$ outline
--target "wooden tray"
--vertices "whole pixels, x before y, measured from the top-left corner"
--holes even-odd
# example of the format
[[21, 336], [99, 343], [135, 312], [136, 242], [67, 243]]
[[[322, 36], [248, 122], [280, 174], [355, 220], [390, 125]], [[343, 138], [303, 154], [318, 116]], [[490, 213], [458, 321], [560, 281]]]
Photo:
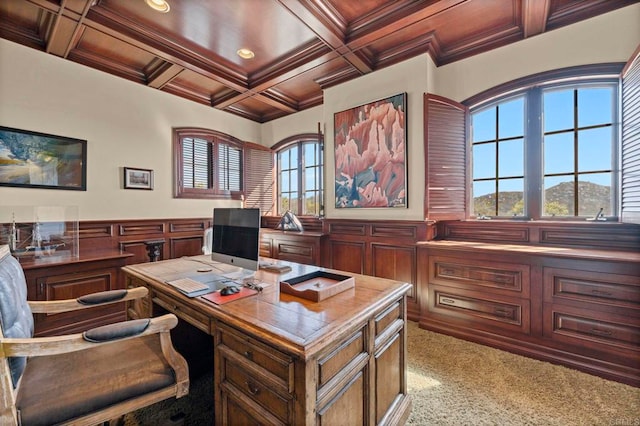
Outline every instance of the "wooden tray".
[[296, 277], [280, 282], [280, 292], [289, 294], [316, 302], [322, 301], [339, 293], [354, 287], [354, 278], [347, 276], [332, 273], [323, 271], [316, 271], [311, 273]]

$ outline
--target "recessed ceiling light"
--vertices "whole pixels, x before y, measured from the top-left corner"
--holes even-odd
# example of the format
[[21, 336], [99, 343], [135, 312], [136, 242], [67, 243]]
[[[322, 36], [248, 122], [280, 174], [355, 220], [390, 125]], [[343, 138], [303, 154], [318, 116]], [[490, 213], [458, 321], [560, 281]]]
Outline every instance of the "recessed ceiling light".
[[165, 0], [146, 0], [147, 5], [153, 9], [162, 13], [166, 13], [170, 11], [170, 7], [169, 3]]
[[242, 48], [238, 50], [237, 53], [241, 58], [245, 59], [249, 59], [254, 58], [255, 55], [254, 52], [249, 49], [245, 48]]

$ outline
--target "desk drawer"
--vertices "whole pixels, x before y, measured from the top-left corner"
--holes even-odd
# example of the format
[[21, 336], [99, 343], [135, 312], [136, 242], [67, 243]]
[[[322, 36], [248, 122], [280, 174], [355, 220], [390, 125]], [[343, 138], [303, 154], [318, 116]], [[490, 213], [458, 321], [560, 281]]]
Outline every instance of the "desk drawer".
[[176, 299], [170, 296], [160, 292], [154, 292], [152, 302], [158, 305], [199, 329], [208, 334], [209, 334], [211, 329], [210, 324], [210, 318], [206, 315], [198, 311]]
[[285, 424], [290, 423], [291, 413], [291, 397], [288, 398], [275, 391], [253, 374], [224, 358], [223, 363], [224, 386], [226, 387], [230, 385], [234, 387], [245, 395], [248, 399], [257, 403], [266, 409], [270, 414], [275, 416]]
[[238, 364], [244, 364], [248, 370], [254, 371], [281, 388], [288, 393], [293, 392], [294, 384], [294, 363], [291, 357], [283, 353], [265, 345], [246, 335], [234, 329], [218, 324], [217, 329], [217, 345], [218, 349], [225, 357], [236, 360]]

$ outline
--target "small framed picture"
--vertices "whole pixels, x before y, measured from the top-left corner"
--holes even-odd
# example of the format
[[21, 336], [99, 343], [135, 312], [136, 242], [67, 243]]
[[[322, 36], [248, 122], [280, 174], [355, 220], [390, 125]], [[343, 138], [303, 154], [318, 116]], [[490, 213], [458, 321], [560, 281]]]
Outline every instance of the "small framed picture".
[[145, 169], [134, 168], [124, 167], [124, 189], [134, 189], [153, 190], [153, 170]]

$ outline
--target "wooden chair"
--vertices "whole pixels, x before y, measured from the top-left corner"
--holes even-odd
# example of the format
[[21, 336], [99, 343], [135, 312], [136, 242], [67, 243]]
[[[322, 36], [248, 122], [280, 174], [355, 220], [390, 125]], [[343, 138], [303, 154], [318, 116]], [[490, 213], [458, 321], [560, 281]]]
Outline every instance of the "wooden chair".
[[54, 313], [131, 300], [145, 296], [148, 292], [146, 288], [102, 292], [72, 300], [50, 301], [28, 301], [25, 277], [19, 262], [11, 256], [7, 245], [0, 248], [0, 425], [44, 425], [57, 424], [94, 425], [115, 419], [127, 413], [171, 397], [179, 398], [187, 394], [189, 386], [188, 369], [185, 359], [174, 350], [169, 331], [177, 325], [177, 318], [172, 314], [150, 319], [138, 319], [95, 328], [82, 333], [61, 336], [33, 338], [33, 313]]

